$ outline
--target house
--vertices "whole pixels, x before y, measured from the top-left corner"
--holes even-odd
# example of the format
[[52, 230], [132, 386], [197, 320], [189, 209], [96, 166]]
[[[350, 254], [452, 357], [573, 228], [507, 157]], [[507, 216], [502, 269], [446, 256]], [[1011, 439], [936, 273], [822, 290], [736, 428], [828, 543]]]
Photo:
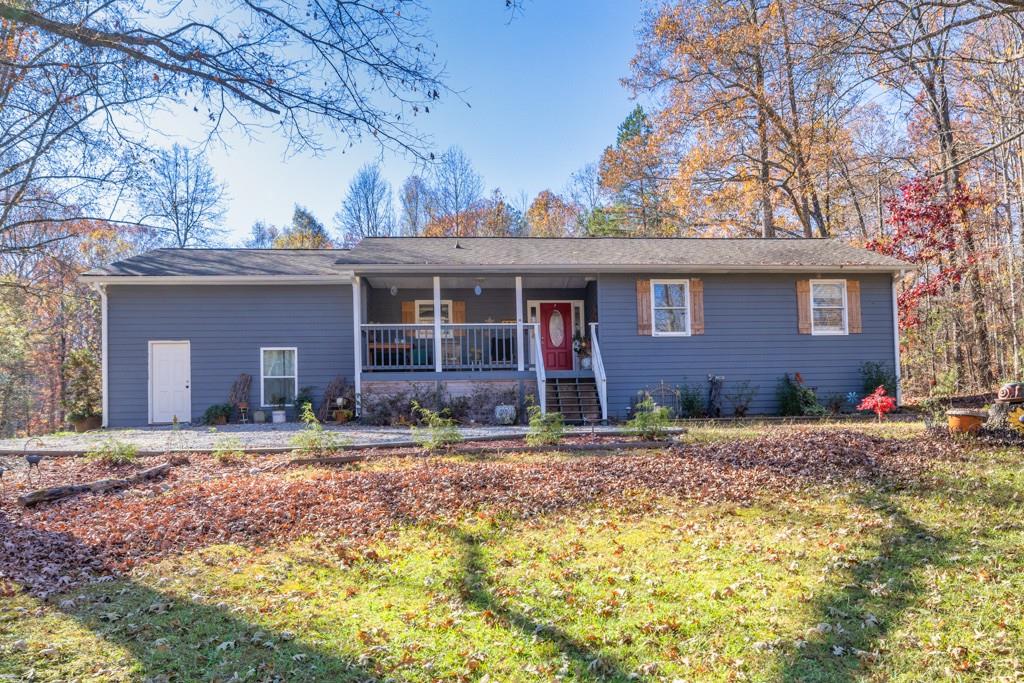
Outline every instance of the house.
[[[688, 383], [706, 388], [708, 375], [725, 377], [725, 394], [744, 380], [757, 388], [749, 412], [770, 413], [776, 410], [775, 388], [782, 374], [798, 372], [823, 398], [862, 390], [861, 365], [871, 360], [899, 373], [895, 279], [909, 264], [837, 241], [813, 239], [541, 238], [370, 238], [349, 250], [160, 249], [89, 271], [82, 277], [101, 292], [103, 324], [103, 416], [106, 427], [198, 420], [208, 405], [224, 402], [233, 381], [243, 372], [253, 375], [252, 407], [292, 402], [300, 387], [311, 387], [317, 398], [333, 376], [344, 375], [362, 400], [417, 383], [438, 383], [454, 395], [495, 387], [535, 395], [542, 407], [574, 417], [625, 419], [639, 391]], [[574, 339], [589, 347], [583, 354], [574, 351]]]

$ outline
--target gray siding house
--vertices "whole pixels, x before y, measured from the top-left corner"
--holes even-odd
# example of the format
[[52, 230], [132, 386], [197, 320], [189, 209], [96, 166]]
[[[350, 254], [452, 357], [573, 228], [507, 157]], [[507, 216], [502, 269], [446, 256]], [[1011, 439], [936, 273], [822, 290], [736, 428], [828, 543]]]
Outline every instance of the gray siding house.
[[292, 403], [300, 387], [310, 387], [316, 397], [338, 375], [355, 387], [357, 405], [370, 396], [428, 382], [455, 396], [492, 388], [535, 396], [544, 410], [558, 410], [571, 419], [625, 419], [638, 393], [689, 384], [705, 387], [708, 375], [725, 377], [725, 394], [744, 382], [757, 389], [750, 413], [776, 412], [775, 386], [784, 373], [798, 373], [821, 397], [861, 390], [860, 366], [872, 360], [899, 374], [895, 280], [909, 264], [833, 240], [780, 239], [719, 239], [371, 238], [348, 250], [160, 249], [83, 274], [101, 293], [103, 316], [103, 419], [106, 427], [197, 421], [209, 405], [223, 402], [239, 373], [251, 374], [253, 409]]

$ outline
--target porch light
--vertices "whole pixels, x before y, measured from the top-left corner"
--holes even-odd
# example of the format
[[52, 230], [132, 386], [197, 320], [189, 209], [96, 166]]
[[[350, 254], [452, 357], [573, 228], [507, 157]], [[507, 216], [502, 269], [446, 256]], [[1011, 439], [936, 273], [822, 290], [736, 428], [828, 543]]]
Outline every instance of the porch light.
[[391, 296], [396, 296], [398, 292], [398, 287], [394, 285], [392, 285], [389, 290]]
[[475, 285], [473, 289], [475, 295], [479, 297], [482, 293], [481, 279], [477, 279]]

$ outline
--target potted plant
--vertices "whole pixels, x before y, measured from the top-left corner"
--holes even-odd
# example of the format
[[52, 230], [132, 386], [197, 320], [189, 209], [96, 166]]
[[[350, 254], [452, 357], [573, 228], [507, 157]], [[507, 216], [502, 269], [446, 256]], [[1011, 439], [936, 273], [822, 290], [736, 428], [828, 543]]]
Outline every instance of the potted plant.
[[282, 395], [276, 395], [271, 399], [272, 413], [272, 423], [277, 424], [285, 423], [287, 418], [286, 408], [287, 402], [287, 398]]
[[222, 404], [214, 404], [208, 407], [204, 413], [203, 420], [205, 424], [214, 425], [225, 425], [230, 417], [233, 409], [231, 403], [224, 403]]
[[78, 349], [71, 352], [64, 364], [65, 392], [62, 405], [66, 413], [66, 418], [73, 426], [77, 433], [101, 428], [102, 423], [101, 416], [102, 397], [99, 364], [94, 354], [88, 349]]
[[590, 346], [589, 340], [577, 331], [573, 337], [573, 349], [579, 358], [581, 367], [589, 370], [592, 364]]

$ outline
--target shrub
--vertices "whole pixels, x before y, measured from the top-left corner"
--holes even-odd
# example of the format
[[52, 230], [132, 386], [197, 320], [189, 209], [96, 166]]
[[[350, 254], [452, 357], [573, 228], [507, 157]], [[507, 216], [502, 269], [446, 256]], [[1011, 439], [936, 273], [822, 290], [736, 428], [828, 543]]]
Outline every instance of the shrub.
[[959, 385], [959, 374], [956, 367], [953, 367], [948, 370], [938, 375], [932, 388], [931, 395], [939, 397], [950, 397], [957, 393]]
[[135, 464], [137, 461], [137, 447], [132, 444], [111, 439], [107, 439], [104, 443], [91, 450], [86, 453], [85, 457], [90, 460], [97, 461], [110, 465], [116, 465]]
[[328, 453], [335, 452], [343, 448], [346, 442], [334, 432], [325, 429], [319, 421], [313, 411], [311, 402], [301, 403], [300, 419], [305, 425], [304, 429], [292, 436], [289, 443], [298, 454], [320, 457]]
[[839, 415], [843, 410], [843, 406], [847, 403], [846, 398], [841, 394], [835, 393], [828, 396], [825, 405], [827, 412], [832, 415]]
[[818, 401], [813, 389], [807, 386], [798, 373], [791, 377], [787, 373], [780, 379], [777, 389], [777, 396], [781, 416], [799, 416], [824, 415], [825, 410]]
[[887, 366], [881, 363], [873, 361], [869, 361], [862, 364], [860, 371], [863, 381], [863, 394], [868, 395], [875, 391], [878, 386], [883, 386], [889, 395], [895, 395], [897, 382], [895, 374], [889, 370]]
[[231, 464], [239, 462], [245, 459], [246, 455], [240, 439], [234, 436], [224, 436], [216, 439], [212, 453], [213, 457], [222, 464]]
[[527, 408], [529, 428], [526, 437], [526, 443], [531, 446], [546, 446], [557, 445], [565, 435], [564, 417], [561, 413], [550, 411], [544, 414], [539, 406], [531, 401]]
[[687, 384], [682, 384], [677, 387], [676, 392], [680, 416], [693, 418], [704, 417], [706, 410], [705, 402], [701, 391], [698, 387]]
[[759, 386], [752, 386], [750, 380], [745, 380], [737, 385], [735, 391], [726, 395], [726, 397], [733, 406], [733, 412], [736, 417], [745, 417], [752, 402], [758, 391]]
[[218, 419], [222, 417], [226, 420], [230, 419], [234, 407], [229, 403], [222, 404], [215, 404], [208, 407], [204, 413], [202, 419], [205, 424], [212, 425], [216, 423]]
[[412, 404], [413, 410], [425, 427], [414, 427], [412, 431], [413, 440], [426, 450], [432, 452], [442, 449], [446, 449], [455, 444], [463, 442], [463, 438], [457, 427], [454, 419], [447, 415], [447, 409], [440, 411], [433, 411], [414, 400]]
[[652, 397], [648, 396], [634, 407], [634, 417], [626, 424], [627, 430], [641, 438], [648, 440], [660, 440], [665, 438], [671, 421], [669, 408], [662, 406], [657, 406]]
[[866, 396], [858, 406], [858, 410], [867, 411], [873, 411], [876, 415], [879, 422], [883, 421], [885, 414], [892, 411], [896, 408], [896, 402], [894, 398], [886, 394], [886, 390], [883, 385], [879, 385], [874, 391]]
[[63, 372], [65, 383], [65, 398], [62, 404], [68, 420], [73, 422], [100, 415], [102, 403], [100, 365], [94, 354], [88, 348], [71, 351], [63, 366]]

